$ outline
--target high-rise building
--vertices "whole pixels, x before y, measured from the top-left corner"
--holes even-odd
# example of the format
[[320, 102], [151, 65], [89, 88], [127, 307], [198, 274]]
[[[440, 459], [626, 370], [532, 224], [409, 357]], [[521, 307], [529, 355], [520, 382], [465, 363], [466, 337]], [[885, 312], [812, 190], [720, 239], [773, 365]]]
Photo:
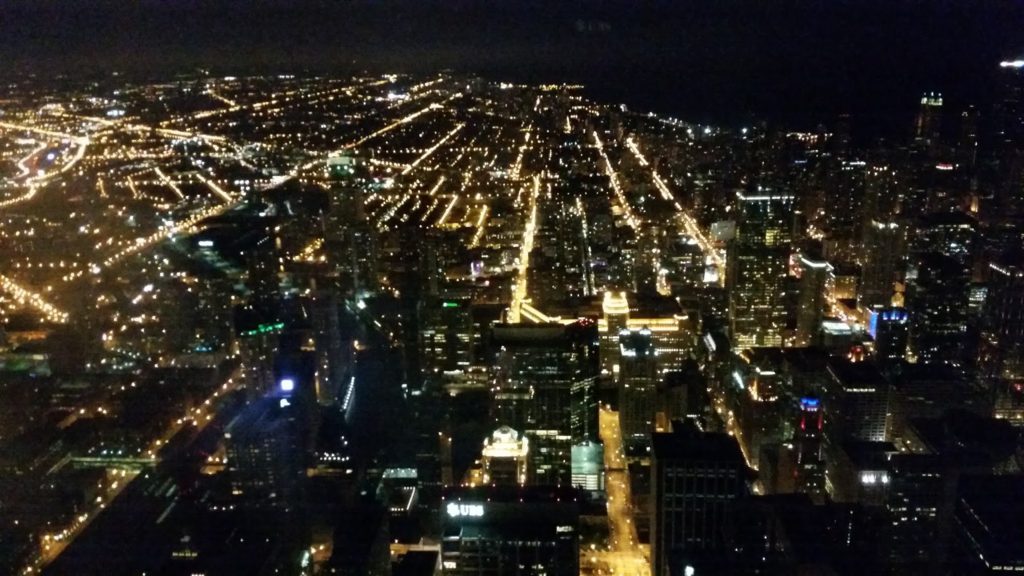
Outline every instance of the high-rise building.
[[799, 292], [799, 302], [797, 310], [797, 345], [804, 346], [813, 345], [826, 311], [826, 283], [828, 279], [830, 266], [825, 260], [808, 255], [801, 255], [799, 259], [801, 274]]
[[919, 362], [960, 364], [963, 360], [968, 314], [968, 297], [969, 286], [967, 272], [961, 263], [949, 256], [933, 252], [918, 254], [912, 261], [907, 273], [906, 306], [910, 318], [909, 357]]
[[1024, 489], [1024, 475], [964, 476], [958, 485], [955, 511], [956, 529], [964, 550], [957, 572], [964, 574], [1001, 574], [1024, 571], [1024, 525], [1020, 520], [1024, 512], [1024, 501], [1019, 497]]
[[891, 483], [891, 457], [896, 451], [894, 445], [888, 442], [879, 442], [848, 439], [836, 443], [830, 441], [827, 449], [825, 483], [826, 491], [830, 499], [836, 502], [861, 505], [877, 509], [883, 507], [888, 496], [888, 489]]
[[942, 109], [943, 99], [941, 94], [933, 93], [927, 93], [922, 96], [919, 111], [915, 121], [914, 142], [927, 147], [932, 147], [939, 143], [941, 132]]
[[325, 247], [329, 260], [338, 276], [339, 287], [345, 297], [358, 299], [377, 290], [377, 233], [366, 217], [364, 200], [369, 191], [370, 181], [366, 164], [356, 157], [344, 155], [330, 158], [327, 163], [329, 207], [324, 224]]
[[696, 339], [696, 315], [683, 310], [676, 299], [655, 294], [641, 294], [608, 291], [604, 293], [600, 303], [600, 309], [592, 312], [599, 315], [598, 326], [600, 337], [601, 370], [606, 374], [615, 374], [619, 368], [620, 345], [619, 334], [624, 330], [646, 330], [651, 333], [656, 354], [659, 361], [659, 371], [662, 375], [680, 368], [683, 361], [694, 348]]
[[737, 194], [737, 222], [736, 235], [728, 249], [728, 268], [726, 280], [728, 292], [730, 332], [733, 344], [739, 348], [758, 346], [780, 346], [786, 321], [785, 290], [793, 222], [793, 196], [758, 187], [755, 192]]
[[943, 520], [949, 513], [946, 505], [948, 486], [952, 483], [948, 477], [949, 466], [943, 466], [943, 457], [931, 454], [896, 454], [891, 459], [892, 463], [889, 490], [886, 505], [891, 524], [889, 530], [891, 562], [907, 572], [914, 572], [930, 567], [938, 567], [940, 559], [946, 552], [939, 543], [949, 539], [942, 537]]
[[605, 487], [604, 445], [596, 441], [586, 441], [574, 445], [571, 449], [572, 459], [572, 466], [571, 481], [573, 486], [578, 489], [594, 492], [604, 491]]
[[499, 352], [494, 374], [493, 409], [496, 423], [522, 431], [529, 440], [529, 467], [534, 483], [569, 486], [571, 479], [571, 448], [574, 443], [597, 439], [598, 410], [596, 384], [598, 372], [598, 345], [596, 324], [586, 321], [580, 321], [572, 325], [550, 324], [519, 325], [501, 324], [493, 326], [492, 343]]
[[990, 263], [988, 290], [983, 316], [981, 349], [979, 356], [979, 368], [980, 376], [994, 398], [996, 416], [1009, 419], [1016, 424], [1024, 426], [1024, 268], [1018, 263]]
[[901, 199], [902, 186], [901, 173], [885, 163], [872, 163], [868, 168], [865, 179], [864, 205], [861, 209], [864, 227], [868, 226], [874, 220], [885, 222], [890, 220], [893, 214], [899, 211]]
[[227, 471], [233, 495], [243, 507], [271, 510], [292, 511], [298, 506], [305, 469], [305, 458], [302, 426], [299, 422], [300, 416], [289, 398], [295, 382], [284, 378], [281, 382], [281, 392], [268, 395], [247, 406], [243, 412], [225, 431], [228, 464]]
[[827, 202], [823, 207], [820, 221], [824, 234], [824, 256], [833, 261], [851, 261], [855, 258], [856, 250], [860, 243], [865, 211], [869, 208], [865, 202], [868, 170], [866, 162], [859, 160], [845, 160], [825, 172], [827, 195]]
[[606, 291], [603, 296], [602, 307], [601, 339], [600, 354], [602, 371], [607, 374], [613, 374], [619, 367], [619, 353], [620, 349], [619, 334], [624, 330], [628, 329], [630, 310], [629, 301], [625, 292], [618, 292]]
[[868, 332], [874, 341], [875, 355], [875, 360], [883, 372], [889, 373], [899, 367], [906, 357], [908, 334], [908, 315], [905, 309], [888, 307], [875, 307], [867, 310], [868, 318]]
[[542, 487], [532, 488], [478, 487], [449, 489], [444, 494], [441, 507], [442, 518], [441, 573], [446, 576], [477, 576], [484, 574], [499, 576], [577, 576], [579, 572], [579, 506], [577, 493], [574, 489]]
[[897, 222], [871, 219], [865, 227], [864, 231], [861, 262], [862, 272], [858, 295], [858, 305], [863, 308], [891, 305], [895, 289], [895, 284], [902, 274], [904, 230]]
[[654, 576], [667, 576], [685, 573], [685, 566], [698, 567], [718, 557], [728, 556], [729, 533], [736, 501], [748, 494], [748, 470], [736, 440], [727, 434], [701, 432], [690, 421], [673, 428], [672, 433], [654, 433], [653, 440], [652, 477], [651, 481], [654, 516], [651, 525], [651, 557]]
[[977, 162], [977, 156], [979, 137], [979, 122], [980, 114], [974, 106], [970, 106], [962, 112], [960, 118], [960, 131], [957, 143], [957, 161], [965, 167], [968, 171], [973, 172]]
[[1018, 60], [1001, 62], [999, 78], [1000, 84], [997, 104], [994, 111], [994, 126], [995, 138], [997, 147], [1004, 150], [1018, 148], [1024, 145], [1024, 63]]
[[807, 396], [799, 399], [797, 426], [794, 428], [793, 441], [795, 452], [795, 490], [809, 495], [817, 501], [823, 497], [825, 492], [824, 478], [825, 470], [822, 448], [824, 414], [819, 397]]
[[973, 272], [978, 230], [978, 223], [972, 216], [964, 212], [957, 211], [953, 212], [941, 212], [926, 214], [917, 220], [910, 242], [910, 252], [912, 256], [930, 252], [941, 254], [954, 260], [963, 268], [965, 277], [970, 280]]
[[528, 461], [529, 445], [528, 440], [515, 430], [507, 426], [501, 426], [489, 438], [485, 439], [482, 454], [483, 484], [502, 486], [521, 486], [526, 484], [528, 476]]
[[464, 299], [424, 297], [420, 301], [420, 316], [421, 328], [418, 333], [420, 352], [420, 365], [425, 379], [438, 378], [443, 372], [464, 371], [472, 364], [473, 345], [473, 326], [470, 299]]
[[828, 365], [829, 380], [825, 383], [824, 396], [824, 431], [827, 441], [834, 445], [847, 438], [873, 442], [882, 442], [888, 440], [890, 385], [874, 364], [867, 362], [853, 362], [843, 359], [832, 359]]
[[650, 437], [653, 432], [656, 407], [657, 386], [659, 382], [657, 361], [652, 334], [649, 330], [640, 329], [635, 331], [625, 330], [619, 334], [620, 348], [620, 368], [618, 373], [619, 413], [622, 441], [627, 454], [637, 454], [646, 452], [650, 445]]
[[310, 304], [313, 310], [311, 317], [316, 344], [317, 382], [316, 388], [318, 401], [322, 404], [327, 405], [341, 401], [345, 377], [352, 365], [352, 356], [353, 348], [350, 340], [343, 338], [342, 318], [339, 314], [340, 303], [335, 290], [331, 287], [314, 293], [310, 299]]
[[735, 354], [734, 369], [729, 379], [730, 386], [726, 392], [727, 404], [734, 410], [735, 430], [738, 442], [751, 465], [755, 467], [759, 465], [762, 450], [768, 445], [781, 443], [789, 440], [791, 405], [789, 399], [791, 395], [787, 381], [782, 376], [783, 357], [781, 348], [753, 348], [739, 351]]
[[1024, 66], [1020, 60], [1002, 62], [998, 77], [997, 97], [992, 113], [992, 144], [996, 161], [994, 179], [990, 185], [993, 189], [991, 209], [981, 211], [989, 221], [1016, 225], [1024, 214], [1024, 195], [1020, 191], [1024, 176]]

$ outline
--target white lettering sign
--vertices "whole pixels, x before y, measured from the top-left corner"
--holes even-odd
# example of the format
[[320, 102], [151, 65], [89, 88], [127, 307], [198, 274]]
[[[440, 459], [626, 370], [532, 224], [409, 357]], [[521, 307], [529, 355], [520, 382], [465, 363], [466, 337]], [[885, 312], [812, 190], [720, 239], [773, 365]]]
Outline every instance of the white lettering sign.
[[483, 506], [479, 504], [463, 504], [452, 502], [447, 505], [446, 508], [447, 514], [452, 517], [482, 517], [484, 514]]

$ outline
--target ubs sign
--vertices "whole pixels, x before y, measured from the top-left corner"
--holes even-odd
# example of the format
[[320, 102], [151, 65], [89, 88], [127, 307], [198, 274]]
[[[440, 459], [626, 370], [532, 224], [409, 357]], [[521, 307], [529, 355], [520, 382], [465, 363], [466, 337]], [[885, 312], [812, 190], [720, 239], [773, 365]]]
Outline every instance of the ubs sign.
[[446, 510], [449, 517], [482, 517], [484, 514], [484, 507], [480, 504], [464, 504], [452, 502], [446, 505]]

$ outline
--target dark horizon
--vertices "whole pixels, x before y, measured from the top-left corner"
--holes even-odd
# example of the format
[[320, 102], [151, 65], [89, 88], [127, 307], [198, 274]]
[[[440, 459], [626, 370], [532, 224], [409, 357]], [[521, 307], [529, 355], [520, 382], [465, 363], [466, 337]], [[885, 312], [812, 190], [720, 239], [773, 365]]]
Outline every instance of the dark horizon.
[[999, 61], [1024, 53], [1024, 4], [1009, 2], [976, 3], [899, 1], [835, 2], [789, 0], [768, 5], [750, 0], [719, 2], [670, 2], [576, 1], [552, 4], [535, 0], [479, 1], [267, 1], [255, 6], [233, 0], [173, 2], [145, 1], [128, 6], [106, 0], [78, 2], [17, 2], [0, 9], [0, 60], [8, 63], [2, 73], [86, 74], [116, 70], [154, 75], [203, 68], [215, 74], [382, 71], [424, 74], [446, 69], [517, 82], [583, 82], [594, 99], [677, 116], [686, 120], [734, 125], [763, 119], [806, 130], [846, 112], [854, 117], [855, 130], [872, 135], [901, 137], [923, 91], [943, 92], [950, 110], [988, 103]]

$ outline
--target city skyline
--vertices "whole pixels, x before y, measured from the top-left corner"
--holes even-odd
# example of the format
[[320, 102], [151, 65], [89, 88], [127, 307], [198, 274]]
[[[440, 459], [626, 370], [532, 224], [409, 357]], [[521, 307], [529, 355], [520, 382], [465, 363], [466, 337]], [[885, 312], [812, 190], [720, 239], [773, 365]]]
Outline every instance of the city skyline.
[[[482, 576], [985, 575], [1024, 570], [1024, 214], [1024, 62], [1013, 27], [1020, 7], [900, 2], [859, 7], [798, 0], [768, 6], [741, 0], [720, 3], [535, 2], [269, 1], [245, 12], [235, 0], [179, 3], [92, 0], [74, 9], [56, 2], [0, 8], [0, 55], [11, 54], [0, 92], [0, 575], [218, 575]], [[965, 37], [921, 39], [962, 21]], [[3, 10], [20, 15], [14, 31]]]

